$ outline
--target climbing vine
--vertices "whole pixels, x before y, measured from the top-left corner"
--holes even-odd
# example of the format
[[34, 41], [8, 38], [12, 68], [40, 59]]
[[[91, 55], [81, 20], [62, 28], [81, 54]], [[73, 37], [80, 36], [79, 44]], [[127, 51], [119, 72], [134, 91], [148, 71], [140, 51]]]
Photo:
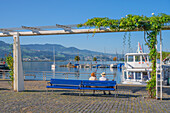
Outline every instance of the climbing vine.
[[150, 52], [149, 55], [151, 60], [152, 58], [152, 66], [151, 79], [148, 83], [147, 85], [147, 89], [149, 93], [151, 98], [155, 98], [156, 76], [156, 59], [157, 51], [156, 53], [157, 36], [159, 32], [161, 29], [161, 27], [170, 22], [170, 15], [167, 15], [162, 13], [157, 15], [152, 14], [152, 16], [150, 17], [136, 15], [132, 15], [130, 14], [125, 17], [123, 17], [120, 19], [110, 19], [106, 17], [104, 18], [96, 18], [88, 19], [88, 21], [82, 24], [79, 24], [78, 27], [86, 26], [90, 27], [94, 27], [97, 29], [102, 28], [100, 27], [109, 28], [114, 31], [119, 31], [122, 29], [126, 31], [135, 30], [142, 30], [146, 32], [147, 33], [147, 37], [145, 39], [146, 44], [149, 48]]

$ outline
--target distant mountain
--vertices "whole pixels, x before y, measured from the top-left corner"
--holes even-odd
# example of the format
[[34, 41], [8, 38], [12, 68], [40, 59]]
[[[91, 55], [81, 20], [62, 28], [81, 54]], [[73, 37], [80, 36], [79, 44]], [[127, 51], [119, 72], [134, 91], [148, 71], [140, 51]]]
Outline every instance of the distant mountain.
[[21, 45], [22, 48], [26, 48], [32, 50], [48, 51], [52, 52], [54, 47], [56, 49], [54, 50], [58, 53], [63, 53], [67, 54], [76, 55], [80, 54], [87, 55], [101, 54], [103, 53], [87, 50], [81, 50], [74, 47], [68, 47], [68, 48], [58, 44], [30, 44], [28, 45]]
[[10, 44], [8, 44], [2, 41], [0, 41], [0, 57], [5, 57], [5, 55], [9, 54], [12, 49]]
[[[21, 47], [22, 55], [23, 59], [28, 60], [41, 60], [43, 59], [48, 60], [52, 60], [53, 58], [53, 48], [55, 48], [56, 58], [56, 60], [65, 60], [74, 59], [74, 57], [78, 55], [84, 59], [91, 58], [91, 60], [93, 56], [101, 57], [103, 58], [103, 53], [99, 52], [92, 51], [88, 50], [81, 50], [74, 47], [65, 47], [61, 45], [57, 44], [31, 44], [27, 45], [21, 45]], [[4, 54], [9, 54], [12, 50], [12, 45], [9, 44], [2, 41], [0, 41], [0, 57], [4, 57], [6, 55]], [[108, 58], [113, 59], [110, 57], [114, 57], [116, 55], [112, 54], [104, 54], [105, 58], [107, 57]]]

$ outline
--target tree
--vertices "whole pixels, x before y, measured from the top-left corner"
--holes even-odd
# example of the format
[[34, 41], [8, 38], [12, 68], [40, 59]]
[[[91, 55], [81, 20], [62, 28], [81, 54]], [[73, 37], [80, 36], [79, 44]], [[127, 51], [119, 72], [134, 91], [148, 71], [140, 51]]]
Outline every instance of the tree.
[[[166, 57], [170, 56], [170, 52], [164, 52], [163, 50], [162, 55], [162, 59], [163, 61]], [[160, 59], [160, 53], [158, 53], [157, 56], [158, 59]]]
[[80, 57], [79, 56], [75, 56], [74, 60], [76, 61], [80, 61]]
[[9, 52], [8, 56], [6, 56], [6, 63], [7, 63], [10, 70], [9, 75], [10, 73], [10, 78], [12, 83], [10, 83], [12, 87], [13, 90], [14, 77], [13, 66], [13, 58]]
[[113, 61], [117, 61], [117, 57], [115, 57], [114, 56]]
[[94, 56], [93, 61], [97, 61], [97, 58], [95, 57]]

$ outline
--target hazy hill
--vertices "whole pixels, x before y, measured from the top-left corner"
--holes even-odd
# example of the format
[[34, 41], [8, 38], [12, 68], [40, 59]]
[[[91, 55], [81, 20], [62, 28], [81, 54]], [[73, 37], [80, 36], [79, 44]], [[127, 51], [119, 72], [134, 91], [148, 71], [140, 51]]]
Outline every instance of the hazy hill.
[[82, 54], [85, 55], [89, 55], [100, 54], [102, 53], [88, 50], [80, 50], [74, 47], [68, 47], [68, 48], [58, 44], [31, 44], [27, 45], [22, 45], [22, 48], [26, 48], [28, 49], [35, 50], [46, 51], [53, 52], [53, 48], [55, 48], [55, 51], [58, 53], [62, 53], [74, 55]]
[[[87, 50], [81, 50], [74, 47], [68, 47], [68, 48], [58, 44], [30, 44], [28, 45], [21, 45], [22, 57], [25, 58], [29, 58], [31, 59], [37, 57], [35, 58], [42, 59], [53, 59], [53, 48], [55, 48], [56, 58], [56, 60], [63, 60], [74, 59], [75, 56], [78, 55], [84, 58], [88, 56], [90, 56], [92, 57], [97, 55], [102, 57], [103, 53]], [[5, 55], [6, 54], [10, 54], [8, 53], [12, 51], [12, 45], [9, 44], [2, 41], [0, 41], [0, 57], [4, 57]], [[104, 56], [107, 57], [114, 56], [116, 55], [110, 54], [105, 54]]]

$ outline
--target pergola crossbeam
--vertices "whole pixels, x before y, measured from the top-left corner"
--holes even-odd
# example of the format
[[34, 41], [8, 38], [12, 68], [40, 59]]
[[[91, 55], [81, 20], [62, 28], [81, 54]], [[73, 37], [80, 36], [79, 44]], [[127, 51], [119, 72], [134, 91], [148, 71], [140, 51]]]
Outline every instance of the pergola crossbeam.
[[[97, 33], [101, 33], [116, 32], [130, 32], [139, 31], [143, 31], [143, 29], [126, 30], [124, 29], [116, 30], [112, 30], [108, 28], [102, 27], [98, 29], [92, 28], [89, 29], [89, 27], [84, 27], [85, 29], [80, 28], [82, 29], [77, 28], [77, 24], [69, 25], [61, 25], [57, 24], [54, 26], [39, 26], [31, 27], [23, 26], [19, 28], [0, 28], [0, 37], [7, 37], [12, 36], [17, 32], [18, 32], [20, 36], [30, 36], [47, 35], [55, 35], [74, 34], [78, 34], [95, 33], [93, 32]], [[160, 29], [163, 30], [170, 30], [170, 25], [166, 25], [168, 26], [164, 26]], [[30, 30], [31, 31], [26, 31], [26, 30]], [[60, 30], [63, 29], [65, 30]]]
[[72, 28], [68, 26], [64, 25], [62, 25], [56, 24], [57, 27], [60, 28], [64, 29], [64, 31], [69, 31], [70, 32]]
[[4, 34], [9, 34], [9, 32], [16, 32], [14, 30], [6, 29], [0, 29], [0, 33], [1, 32]]
[[34, 34], [35, 33], [39, 34], [39, 32], [41, 29], [36, 27], [32, 27], [22, 26], [23, 29], [31, 30]]

